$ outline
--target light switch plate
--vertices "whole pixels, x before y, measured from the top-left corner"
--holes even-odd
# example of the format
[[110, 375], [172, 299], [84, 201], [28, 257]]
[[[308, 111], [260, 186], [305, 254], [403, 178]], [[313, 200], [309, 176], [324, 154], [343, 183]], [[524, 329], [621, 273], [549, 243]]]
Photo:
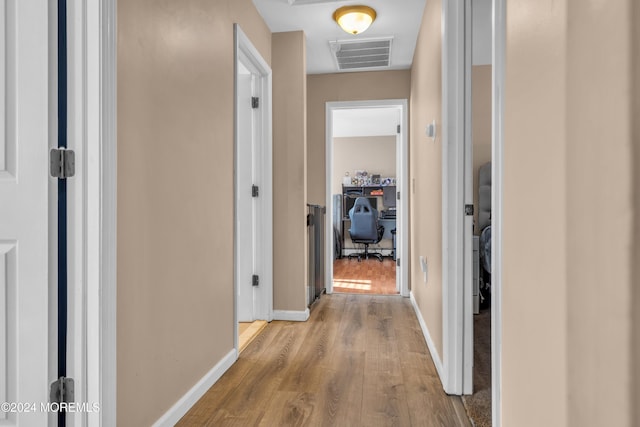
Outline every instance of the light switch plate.
[[424, 282], [427, 283], [428, 277], [428, 268], [427, 261], [426, 257], [422, 256], [419, 257], [421, 269], [424, 275]]

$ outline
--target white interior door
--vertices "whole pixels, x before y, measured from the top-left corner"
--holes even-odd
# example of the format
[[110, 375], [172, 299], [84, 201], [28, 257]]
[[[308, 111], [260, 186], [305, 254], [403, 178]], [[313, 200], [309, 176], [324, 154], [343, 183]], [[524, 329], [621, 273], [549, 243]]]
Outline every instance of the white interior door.
[[[397, 260], [403, 257], [402, 248], [403, 239], [402, 236], [402, 232], [404, 225], [402, 219], [403, 208], [402, 207], [398, 196], [401, 192], [403, 181], [402, 173], [403, 169], [403, 139], [400, 130], [402, 130], [400, 109], [398, 112], [398, 127], [399, 131], [396, 136], [396, 236], [395, 234], [396, 241], [395, 256]], [[406, 267], [406, 263], [396, 261], [396, 291], [401, 294], [403, 293], [402, 286], [402, 269]]]
[[[235, 123], [236, 145], [236, 189], [236, 250], [235, 255], [236, 277], [235, 281], [236, 297], [236, 321], [272, 320], [273, 312], [273, 236], [272, 145], [272, 83], [271, 70], [260, 54], [237, 24], [234, 27], [235, 36], [236, 66], [236, 118]], [[237, 349], [237, 322], [234, 323], [235, 333]], [[254, 184], [257, 194], [253, 195]]]
[[253, 275], [257, 274], [256, 267], [256, 204], [257, 198], [252, 196], [252, 187], [255, 183], [254, 116], [252, 104], [254, 77], [246, 67], [240, 65], [238, 69], [237, 82], [237, 117], [238, 121], [237, 156], [237, 190], [237, 233], [238, 297], [238, 322], [250, 322], [255, 320], [255, 292], [253, 284]]
[[[17, 426], [42, 426], [47, 424], [47, 413], [40, 410], [39, 404], [48, 402], [48, 140], [48, 0], [0, 0], [0, 402], [15, 403], [15, 407], [0, 409], [0, 425]], [[34, 412], [24, 412], [16, 405], [27, 402], [39, 405]]]
[[[464, 274], [463, 272], [464, 288], [463, 314], [464, 328], [463, 336], [464, 341], [463, 348], [464, 353], [463, 360], [463, 394], [473, 394], [473, 355], [474, 351], [473, 312], [473, 184], [472, 99], [471, 75], [472, 67], [472, 10], [470, 0], [465, 0], [464, 7], [464, 17], [465, 21], [464, 30], [464, 126], [464, 168], [463, 172], [465, 213], [464, 221], [463, 242]], [[472, 208], [466, 212], [467, 207]]]
[[408, 205], [409, 192], [408, 167], [408, 145], [407, 134], [408, 130], [407, 101], [402, 99], [398, 104], [398, 121], [400, 128], [396, 138], [396, 188], [398, 193], [396, 196], [396, 207], [397, 211], [396, 216], [396, 257], [401, 260], [396, 266], [396, 284], [398, 292], [405, 297], [409, 297], [409, 271], [408, 228], [409, 220]]

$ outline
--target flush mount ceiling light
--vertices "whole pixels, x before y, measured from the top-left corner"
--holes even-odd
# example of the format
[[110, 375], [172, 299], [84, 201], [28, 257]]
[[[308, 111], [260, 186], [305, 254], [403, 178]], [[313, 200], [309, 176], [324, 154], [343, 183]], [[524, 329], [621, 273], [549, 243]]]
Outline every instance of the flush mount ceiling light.
[[376, 18], [376, 11], [370, 7], [358, 5], [356, 6], [345, 6], [338, 9], [333, 13], [333, 18], [345, 32], [355, 35], [365, 31]]

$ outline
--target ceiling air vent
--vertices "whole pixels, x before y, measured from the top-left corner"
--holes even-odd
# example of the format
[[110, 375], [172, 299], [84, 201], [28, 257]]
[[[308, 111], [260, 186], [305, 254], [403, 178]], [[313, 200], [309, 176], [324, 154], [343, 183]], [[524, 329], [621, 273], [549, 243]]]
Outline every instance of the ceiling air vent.
[[383, 39], [361, 39], [357, 41], [330, 41], [330, 47], [339, 70], [343, 70], [347, 71], [374, 68], [382, 68], [390, 66], [390, 61], [392, 38], [385, 38]]

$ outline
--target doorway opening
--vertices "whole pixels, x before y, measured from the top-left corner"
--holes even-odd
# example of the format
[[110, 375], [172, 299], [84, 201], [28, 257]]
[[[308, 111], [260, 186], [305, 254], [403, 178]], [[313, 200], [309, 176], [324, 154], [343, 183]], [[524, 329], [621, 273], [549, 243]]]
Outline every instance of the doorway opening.
[[273, 265], [272, 245], [273, 239], [272, 187], [271, 92], [272, 88], [271, 69], [237, 24], [235, 28], [236, 58], [235, 67], [235, 244], [235, 274], [234, 293], [235, 301], [234, 342], [237, 352], [262, 330], [261, 322], [248, 328], [239, 324], [259, 321], [271, 321], [273, 309], [272, 287]]
[[[443, 4], [443, 21], [446, 29], [443, 36], [443, 128], [449, 131], [446, 155], [443, 159], [443, 222], [448, 221], [443, 227], [443, 234], [454, 249], [451, 257], [443, 253], [444, 380], [445, 388], [449, 393], [464, 394], [469, 414], [475, 412], [469, 405], [468, 399], [480, 397], [483, 414], [479, 417], [473, 416], [475, 424], [500, 426], [500, 369], [501, 299], [500, 295], [502, 156], [502, 142], [504, 50], [504, 0], [461, 1]], [[464, 218], [460, 218], [461, 211], [456, 200], [465, 200]], [[454, 216], [453, 222], [448, 220], [449, 213]], [[480, 307], [483, 297], [485, 309]], [[450, 175], [445, 177], [445, 167]], [[490, 239], [486, 232], [489, 227]]]
[[492, 393], [495, 397], [495, 384], [492, 379], [496, 365], [491, 363], [494, 337], [492, 333], [493, 313], [479, 307], [481, 297], [486, 298], [482, 306], [495, 307], [493, 290], [489, 293], [487, 284], [495, 281], [491, 267], [485, 268], [485, 262], [496, 264], [496, 257], [480, 257], [487, 253], [483, 231], [500, 216], [492, 206], [491, 195], [492, 172], [491, 153], [495, 120], [492, 116], [492, 62], [492, 4], [490, 0], [463, 0], [443, 5], [443, 84], [443, 129], [446, 151], [443, 147], [443, 275], [444, 383], [446, 392], [464, 395], [467, 410], [478, 426], [491, 423]]
[[337, 292], [365, 294], [408, 295], [407, 273], [400, 260], [407, 243], [406, 226], [408, 217], [406, 200], [401, 196], [407, 181], [408, 147], [406, 136], [406, 100], [387, 100], [383, 101], [341, 102], [327, 103], [327, 164], [327, 197], [326, 259], [332, 261], [326, 263], [328, 282], [327, 293]]

